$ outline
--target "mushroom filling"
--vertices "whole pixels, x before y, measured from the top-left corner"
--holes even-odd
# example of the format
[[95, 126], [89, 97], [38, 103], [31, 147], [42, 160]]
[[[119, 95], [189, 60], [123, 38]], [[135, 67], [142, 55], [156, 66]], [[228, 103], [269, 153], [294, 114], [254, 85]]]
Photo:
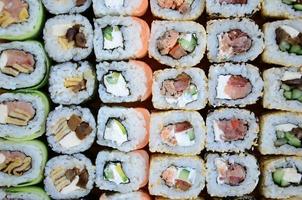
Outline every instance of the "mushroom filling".
[[72, 92], [77, 93], [81, 91], [86, 90], [87, 81], [84, 77], [84, 75], [81, 76], [65, 78], [64, 83], [64, 87], [70, 89]]
[[300, 72], [296, 72], [286, 71], [283, 75], [282, 79], [281, 80], [281, 92], [283, 92], [283, 95], [286, 100], [294, 100], [298, 101], [302, 103], [302, 73]]
[[296, 166], [292, 166], [292, 164], [287, 164], [287, 166], [278, 168], [273, 171], [272, 174], [273, 182], [277, 185], [281, 187], [298, 186], [300, 186], [302, 183], [301, 179], [302, 177], [302, 173], [297, 170]]
[[88, 0], [76, 0], [76, 6], [79, 7], [84, 5], [87, 1]]
[[164, 80], [161, 87], [161, 91], [160, 91], [163, 96], [165, 96], [166, 101], [170, 104], [175, 104], [180, 107], [182, 107], [198, 99], [198, 90], [195, 84], [191, 83], [192, 79], [189, 75], [183, 72], [184, 73], [177, 75], [178, 76], [174, 79], [170, 79]]
[[302, 55], [302, 32], [301, 32], [294, 28], [288, 25], [282, 25], [275, 30], [276, 38], [276, 42], [279, 47], [280, 51], [285, 52], [292, 53], [298, 55]]
[[276, 137], [277, 139], [274, 144], [275, 144], [276, 147], [279, 147], [284, 145], [287, 144], [294, 147], [299, 148], [301, 148], [302, 146], [301, 139], [302, 141], [302, 127], [301, 127], [297, 125], [288, 123], [283, 123], [285, 124], [280, 124], [276, 126], [275, 127], [276, 133]]
[[194, 1], [195, 0], [157, 0], [158, 4], [161, 8], [168, 9], [176, 10], [182, 14], [185, 14], [190, 12], [191, 10], [191, 6]]
[[182, 167], [170, 166], [162, 172], [161, 177], [167, 186], [176, 188], [177, 189], [184, 191], [186, 191], [190, 189], [194, 183], [196, 177], [196, 173], [195, 169], [188, 167]]
[[32, 162], [32, 158], [21, 152], [17, 151], [5, 151], [1, 150], [0, 153], [0, 172], [7, 173], [5, 174], [16, 176], [21, 176], [25, 173], [31, 169]]
[[2, 28], [6, 28], [8, 26], [13, 24], [20, 23], [27, 21], [29, 17], [29, 5], [26, 1], [22, 0], [0, 0], [0, 25]]
[[114, 143], [118, 146], [120, 146], [124, 143], [128, 141], [128, 135], [127, 130], [121, 121], [121, 120], [114, 118], [109, 118], [109, 120], [107, 121], [104, 133], [104, 139], [107, 140], [108, 140]]
[[302, 11], [302, 0], [282, 0], [282, 3], [286, 4], [290, 6], [292, 6], [293, 9], [297, 11]]
[[224, 119], [218, 120], [213, 122], [213, 126], [215, 138], [215, 141], [228, 142], [230, 142], [244, 139], [248, 131], [248, 122], [244, 120], [235, 118], [231, 118], [233, 119]]
[[122, 72], [113, 71], [109, 71], [104, 77], [103, 79], [105, 87], [107, 92], [115, 96], [121, 97], [125, 97], [130, 95], [130, 91], [127, 85], [127, 81], [126, 81], [124, 76], [123, 76]]
[[124, 44], [123, 33], [121, 29], [121, 26], [116, 25], [110, 26], [112, 25], [109, 25], [102, 29], [103, 37], [103, 48], [106, 50], [113, 50], [119, 48], [124, 48]]
[[108, 181], [113, 182], [118, 185], [121, 184], [125, 184], [130, 183], [130, 179], [127, 176], [124, 170], [123, 169], [122, 163], [118, 161], [113, 162], [110, 161], [105, 164], [103, 173], [104, 179]]
[[104, 0], [104, 3], [107, 8], [115, 9], [122, 8], [124, 5], [124, 0]]
[[248, 0], [219, 0], [219, 3], [222, 4], [247, 4], [248, 2]]

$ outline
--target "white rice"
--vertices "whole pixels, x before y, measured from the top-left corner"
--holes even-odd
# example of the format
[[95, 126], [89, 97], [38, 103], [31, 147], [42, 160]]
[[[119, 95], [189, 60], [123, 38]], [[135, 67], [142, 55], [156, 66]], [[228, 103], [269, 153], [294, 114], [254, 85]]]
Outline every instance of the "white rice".
[[71, 13], [79, 13], [83, 12], [90, 7], [91, 3], [91, 0], [85, 0], [85, 2], [84, 4], [80, 6], [76, 6], [76, 1], [78, 0], [62, 0], [64, 1], [58, 0], [42, 0], [43, 3], [46, 8], [50, 13], [58, 15], [58, 14]]
[[302, 12], [294, 9], [293, 8], [291, 5], [288, 5], [284, 3], [280, 0], [276, 1], [268, 0], [263, 0], [262, 5], [262, 15], [267, 16], [265, 17], [284, 18], [292, 18], [290, 19], [298, 18], [302, 18]]
[[151, 200], [151, 198], [148, 194], [141, 191], [134, 191], [136, 192], [122, 193], [117, 193], [109, 194], [103, 193], [101, 197], [100, 196], [100, 200]]

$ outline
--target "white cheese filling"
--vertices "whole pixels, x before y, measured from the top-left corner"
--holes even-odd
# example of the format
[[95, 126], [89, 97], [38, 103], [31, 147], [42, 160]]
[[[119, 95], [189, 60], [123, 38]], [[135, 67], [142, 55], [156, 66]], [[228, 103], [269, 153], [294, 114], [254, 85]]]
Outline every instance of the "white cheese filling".
[[112, 34], [111, 32], [112, 39], [110, 40], [106, 39], [106, 37], [104, 37], [104, 49], [114, 49], [120, 47], [124, 48], [122, 47], [124, 46], [122, 32], [118, 27], [113, 27]]
[[119, 8], [123, 7], [124, 1], [125, 0], [104, 0], [105, 6], [109, 8]]
[[5, 124], [6, 124], [6, 120], [8, 116], [8, 106], [1, 104], [0, 105], [0, 123]]
[[222, 139], [224, 135], [224, 132], [219, 128], [218, 123], [219, 122], [215, 121], [213, 122], [214, 136], [215, 141], [222, 142], [224, 142], [224, 140]]
[[296, 168], [286, 168], [284, 169], [283, 170], [284, 174], [283, 176], [283, 180], [287, 181], [285, 182], [296, 183], [300, 183], [302, 176], [301, 174], [299, 174]]
[[299, 35], [299, 31], [292, 27], [287, 25], [281, 25], [280, 28], [281, 28], [286, 32], [293, 38], [297, 37]]
[[71, 23], [68, 24], [59, 24], [53, 25], [52, 30], [52, 35], [55, 36], [59, 37], [61, 36], [65, 36], [67, 32], [68, 29], [73, 27], [75, 25]]
[[0, 69], [2, 69], [6, 67], [8, 59], [7, 53], [5, 52], [4, 51], [1, 55], [0, 60]]
[[76, 176], [72, 182], [67, 186], [62, 189], [61, 192], [63, 194], [68, 194], [77, 190], [81, 189], [81, 188], [77, 186], [77, 184], [79, 181], [79, 176]]
[[116, 96], [123, 97], [129, 96], [130, 92], [127, 86], [127, 84], [122, 74], [119, 74], [118, 78], [116, 83], [111, 83], [107, 81], [107, 76], [108, 78], [111, 74], [104, 76], [104, 82], [107, 92], [112, 94]]
[[4, 154], [0, 153], [0, 164], [4, 163], [6, 159], [6, 156]]
[[283, 75], [281, 80], [284, 81], [290, 80], [299, 79], [302, 77], [302, 73], [300, 72], [285, 71], [285, 73]]
[[63, 147], [67, 149], [72, 147], [80, 145], [82, 143], [82, 139], [81, 141], [77, 136], [75, 132], [70, 132], [70, 133], [66, 135], [63, 139], [59, 141], [59, 144]]
[[221, 75], [219, 76], [218, 76], [216, 89], [217, 95], [216, 93], [216, 98], [221, 99], [233, 99], [225, 93], [225, 87], [227, 84], [227, 83], [231, 77], [231, 75]]
[[[180, 132], [175, 133], [175, 136], [177, 143], [178, 146], [190, 146], [194, 145], [195, 141], [196, 140], [190, 140], [189, 134], [188, 133], [189, 131], [193, 131], [193, 128]], [[173, 128], [173, 132], [175, 131]]]
[[179, 107], [183, 107], [187, 105], [187, 104], [192, 102], [198, 99], [198, 92], [195, 94], [193, 95], [189, 92], [194, 88], [192, 87], [196, 88], [197, 87], [192, 84], [187, 90], [185, 90], [181, 96], [177, 98], [169, 97], [165, 97], [166, 100], [168, 104], [174, 104], [178, 106]]
[[293, 129], [299, 127], [297, 125], [286, 123], [288, 124], [282, 124], [275, 126], [275, 127], [277, 131], [288, 132], [292, 130]]
[[109, 140], [115, 143], [119, 146], [120, 146], [125, 142], [129, 139], [127, 139], [127, 134], [123, 132], [123, 131], [119, 125], [114, 121], [116, 120], [111, 120], [107, 125], [105, 129], [104, 138], [105, 140]]
[[225, 160], [221, 159], [222, 158], [217, 158], [216, 160], [215, 158], [215, 163], [217, 170], [218, 173], [216, 174], [218, 174], [217, 179], [217, 183], [220, 184], [224, 184], [224, 180], [220, 177], [222, 177], [221, 174], [223, 174], [228, 170], [228, 166]]

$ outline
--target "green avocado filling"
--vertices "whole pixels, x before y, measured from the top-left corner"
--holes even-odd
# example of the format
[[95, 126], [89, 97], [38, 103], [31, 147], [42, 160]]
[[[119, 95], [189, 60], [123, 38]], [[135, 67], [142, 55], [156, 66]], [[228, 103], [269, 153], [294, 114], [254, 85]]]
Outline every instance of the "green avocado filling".
[[291, 167], [293, 168], [279, 168], [275, 170], [272, 174], [272, 176], [274, 183], [281, 187], [287, 187], [291, 185], [300, 185], [301, 183], [301, 173], [299, 173], [295, 167]]
[[292, 6], [293, 9], [297, 11], [302, 11], [302, 2], [298, 0], [282, 0], [282, 3]]
[[122, 167], [122, 163], [120, 162], [107, 162], [104, 168], [104, 179], [108, 181], [113, 182], [117, 184], [126, 184], [130, 182], [129, 178], [126, 175]]
[[283, 89], [283, 95], [286, 100], [293, 100], [298, 101], [302, 103], [302, 79], [296, 79], [294, 80], [286, 81], [282, 82], [281, 89]]
[[197, 39], [195, 35], [196, 34], [187, 34], [183, 36], [178, 39], [178, 42], [183, 49], [190, 53], [194, 51], [197, 45]]
[[277, 140], [275, 142], [275, 146], [278, 147], [282, 146], [286, 144], [290, 145], [297, 148], [301, 148], [302, 147], [301, 138], [300, 138], [302, 135], [302, 128], [295, 128], [290, 131], [286, 132], [285, 131], [281, 131], [277, 130], [276, 132]]

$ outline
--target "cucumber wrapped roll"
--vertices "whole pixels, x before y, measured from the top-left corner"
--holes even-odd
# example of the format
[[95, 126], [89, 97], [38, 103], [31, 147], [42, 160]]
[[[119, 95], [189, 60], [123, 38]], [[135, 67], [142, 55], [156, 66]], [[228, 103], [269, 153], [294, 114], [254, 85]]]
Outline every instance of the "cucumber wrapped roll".
[[264, 17], [283, 18], [291, 18], [289, 19], [298, 18], [302, 18], [302, 2], [298, 0], [280, 0], [276, 1], [268, 0], [263, 0], [262, 7], [262, 15], [266, 16]]
[[123, 193], [105, 194], [107, 193], [102, 194], [99, 200], [131, 200], [151, 200], [151, 197], [146, 193], [141, 191], [135, 191], [137, 192]]
[[62, 0], [64, 1], [58, 0], [42, 0], [43, 3], [46, 8], [50, 13], [58, 15], [58, 14], [71, 13], [79, 13], [83, 12], [90, 7], [92, 1], [90, 0]]
[[5, 200], [17, 199], [20, 200], [50, 200], [49, 196], [46, 194], [44, 190], [38, 187], [33, 187], [30, 186], [26, 187], [14, 188], [0, 189], [0, 199]]

